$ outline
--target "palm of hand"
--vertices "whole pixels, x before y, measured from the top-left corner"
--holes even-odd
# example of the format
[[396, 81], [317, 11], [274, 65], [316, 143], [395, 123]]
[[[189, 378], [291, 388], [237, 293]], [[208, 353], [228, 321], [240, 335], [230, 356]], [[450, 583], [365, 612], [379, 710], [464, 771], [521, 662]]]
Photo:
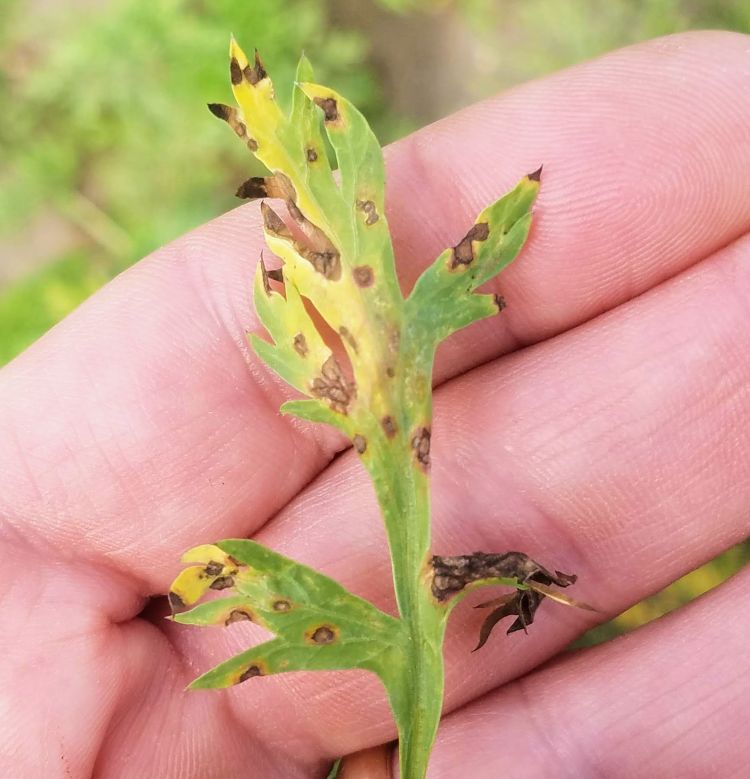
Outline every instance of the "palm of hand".
[[[388, 153], [390, 219], [406, 286], [436, 252], [459, 236], [479, 209], [540, 158], [547, 172], [532, 236], [521, 260], [498, 279], [510, 308], [500, 317], [455, 335], [438, 356], [434, 449], [435, 550], [523, 548], [537, 559], [580, 574], [579, 594], [613, 614], [747, 535], [750, 473], [744, 453], [750, 443], [750, 358], [747, 351], [750, 230], [747, 38], [705, 33], [669, 39], [618, 53], [468, 110], [397, 145]], [[3, 372], [0, 381], [0, 509], [4, 566], [1, 761], [3, 776], [321, 776], [332, 757], [392, 739], [393, 727], [378, 681], [360, 673], [290, 675], [258, 680], [224, 693], [183, 693], [192, 677], [247, 645], [254, 626], [198, 631], [167, 623], [164, 601], [146, 598], [165, 592], [184, 548], [213, 539], [248, 535], [325, 572], [387, 609], [391, 602], [388, 557], [374, 496], [362, 470], [337, 435], [276, 414], [286, 389], [250, 357], [243, 334], [253, 327], [250, 261], [263, 246], [253, 206], [234, 211], [155, 254], [118, 279]], [[559, 760], [570, 774], [659, 775], [685, 765], [728, 774], [741, 764], [743, 749], [726, 723], [747, 717], [742, 614], [723, 627], [718, 650], [705, 627], [714, 614], [739, 611], [741, 576], [701, 602], [631, 637], [529, 673], [588, 625], [589, 615], [545, 608], [530, 637], [494, 638], [478, 656], [470, 654], [482, 616], [464, 608], [454, 617], [446, 648], [448, 717], [438, 738], [430, 776], [497, 776], [510, 761], [517, 775], [542, 776]]]

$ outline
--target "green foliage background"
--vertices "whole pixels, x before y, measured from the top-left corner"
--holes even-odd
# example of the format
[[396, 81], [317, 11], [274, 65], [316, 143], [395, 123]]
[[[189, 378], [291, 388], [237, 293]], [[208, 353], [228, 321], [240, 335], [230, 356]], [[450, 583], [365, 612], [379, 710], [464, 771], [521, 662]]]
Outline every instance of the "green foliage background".
[[[9, 265], [14, 282], [0, 286], [0, 365], [16, 355], [115, 274], [161, 244], [236, 205], [231, 193], [238, 183], [256, 172], [250, 158], [205, 111], [207, 100], [228, 100], [225, 50], [229, 31], [260, 49], [277, 85], [291, 85], [298, 54], [304, 48], [315, 64], [319, 80], [339, 90], [364, 111], [384, 143], [435, 117], [389, 111], [389, 96], [381, 86], [377, 54], [384, 42], [373, 38], [366, 12], [360, 24], [337, 25], [337, 0], [159, 0], [119, 0], [46, 3], [32, 0], [0, 0], [0, 206], [0, 267]], [[750, 4], [745, 0], [472, 0], [380, 0], [375, 14], [396, 16], [405, 25], [419, 17], [459, 27], [469, 38], [477, 67], [468, 89], [441, 113], [511, 85], [638, 40], [687, 29], [724, 28], [750, 33]], [[602, 640], [653, 618], [711, 588], [747, 562], [750, 550], [745, 543], [586, 637], [585, 642]], [[15, 260], [8, 247], [49, 212], [68, 225], [76, 239], [40, 264], [34, 257]], [[411, 78], [419, 85], [421, 63], [414, 60]], [[31, 259], [35, 269], [28, 274], [16, 266]]]

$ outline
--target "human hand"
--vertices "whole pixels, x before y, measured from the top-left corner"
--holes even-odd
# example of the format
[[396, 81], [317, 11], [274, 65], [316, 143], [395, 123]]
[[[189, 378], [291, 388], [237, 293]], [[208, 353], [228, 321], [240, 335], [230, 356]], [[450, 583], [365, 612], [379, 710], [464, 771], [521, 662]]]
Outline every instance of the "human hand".
[[[617, 53], [486, 101], [394, 145], [387, 151], [389, 217], [405, 287], [440, 250], [460, 238], [478, 211], [542, 161], [546, 168], [528, 246], [496, 284], [510, 305], [503, 314], [455, 335], [438, 354], [432, 451], [435, 552], [522, 549], [539, 562], [580, 574], [575, 595], [613, 615], [747, 536], [750, 516], [750, 261], [750, 38], [722, 32], [671, 37]], [[250, 536], [330, 575], [383, 608], [392, 608], [390, 567], [377, 505], [364, 472], [339, 435], [277, 414], [288, 390], [249, 353], [244, 333], [257, 327], [250, 298], [254, 262], [263, 247], [257, 208], [244, 206], [161, 250], [117, 279], [0, 373], [0, 536], [3, 564], [0, 772], [3, 776], [322, 777], [332, 758], [391, 740], [395, 731], [378, 680], [361, 672], [294, 674], [259, 679], [225, 692], [183, 692], [194, 676], [244, 648], [259, 634], [253, 624], [201, 631], [167, 622], [163, 597], [186, 548], [220, 538]], [[483, 614], [461, 607], [448, 630], [446, 715], [431, 762], [430, 777], [534, 776], [731, 775], [747, 763], [743, 723], [750, 714], [744, 574], [693, 605], [630, 636], [534, 670], [592, 623], [591, 614], [544, 605], [530, 636], [494, 637], [480, 653], [471, 655]]]

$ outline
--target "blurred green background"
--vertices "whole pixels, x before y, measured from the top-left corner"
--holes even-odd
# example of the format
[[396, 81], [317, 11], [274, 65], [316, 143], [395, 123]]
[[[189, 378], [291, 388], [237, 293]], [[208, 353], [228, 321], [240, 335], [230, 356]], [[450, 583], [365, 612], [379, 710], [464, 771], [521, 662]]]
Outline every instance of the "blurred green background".
[[[31, 0], [0, 0], [0, 251], [0, 365], [13, 358], [106, 281], [152, 249], [236, 205], [232, 192], [254, 169], [247, 154], [204, 109], [207, 100], [229, 101], [225, 52], [230, 31], [247, 47], [257, 46], [286, 103], [298, 54], [304, 48], [316, 67], [316, 77], [347, 95], [366, 113], [383, 143], [493, 92], [621, 46], [658, 35], [690, 29], [723, 28], [750, 33], [750, 2], [742, 0], [361, 0]], [[718, 584], [749, 561], [750, 547], [746, 542], [585, 637], [584, 644], [604, 640], [663, 614]]]

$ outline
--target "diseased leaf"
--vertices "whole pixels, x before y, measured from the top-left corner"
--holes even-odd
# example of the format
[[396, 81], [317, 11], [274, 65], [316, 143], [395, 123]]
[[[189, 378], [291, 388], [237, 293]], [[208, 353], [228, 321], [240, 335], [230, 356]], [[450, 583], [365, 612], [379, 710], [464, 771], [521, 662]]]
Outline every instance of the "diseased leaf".
[[253, 335], [251, 342], [257, 354], [290, 384], [305, 394], [310, 394], [312, 385], [321, 370], [321, 366], [332, 356], [332, 352], [324, 342], [305, 309], [297, 287], [292, 283], [285, 283], [285, 296], [271, 289], [264, 263], [261, 258], [257, 266], [254, 294], [256, 312], [274, 340], [273, 346]]
[[[174, 621], [184, 624], [226, 626], [238, 621], [251, 621], [274, 633], [277, 637], [221, 664], [195, 681], [192, 687], [225, 687], [255, 676], [298, 670], [326, 670], [360, 668], [372, 671], [389, 683], [403, 651], [404, 635], [402, 623], [349, 592], [332, 579], [249, 540], [227, 540], [199, 548], [206, 566], [192, 566], [188, 585], [183, 572], [172, 588], [186, 606], [194, 603], [211, 588], [232, 590], [232, 596], [213, 600], [174, 615]], [[193, 560], [199, 555], [192, 549], [190, 555]], [[193, 586], [192, 581], [201, 581], [200, 587]]]
[[496, 314], [505, 307], [505, 301], [490, 294], [472, 294], [474, 290], [497, 274], [517, 256], [527, 237], [531, 221], [531, 209], [539, 189], [541, 169], [521, 179], [515, 189], [482, 212], [463, 238], [453, 247], [445, 250], [421, 275], [407, 301], [407, 308], [416, 310], [410, 321], [422, 338], [435, 345], [453, 332], [478, 320]]
[[[230, 45], [230, 79], [238, 108], [213, 103], [209, 107], [267, 167], [272, 175], [247, 179], [236, 192], [242, 199], [260, 199], [266, 243], [283, 267], [272, 271], [260, 260], [253, 288], [257, 313], [271, 340], [252, 334], [251, 344], [258, 357], [304, 396], [283, 404], [282, 413], [336, 426], [347, 436], [371, 477], [383, 516], [391, 557], [399, 618], [391, 617], [322, 574], [247, 540], [228, 540], [194, 548], [183, 557], [188, 566], [175, 580], [169, 596], [176, 623], [227, 626], [248, 619], [276, 635], [200, 676], [192, 687], [224, 687], [258, 676], [288, 671], [360, 668], [377, 673], [385, 685], [398, 729], [400, 773], [404, 779], [423, 779], [440, 717], [444, 682], [442, 644], [448, 615], [465, 594], [476, 587], [501, 583], [517, 590], [495, 601], [480, 634], [480, 647], [501, 618], [515, 614], [509, 633], [531, 624], [543, 598], [585, 607], [550, 588], [572, 585], [576, 578], [547, 570], [522, 553], [434, 556], [431, 551], [430, 484], [432, 425], [432, 364], [436, 345], [453, 332], [504, 308], [501, 298], [474, 292], [516, 257], [528, 234], [542, 169], [523, 178], [512, 192], [481, 212], [466, 234], [426, 269], [405, 301], [397, 278], [384, 201], [385, 171], [380, 147], [365, 118], [340, 94], [313, 81], [312, 68], [304, 56], [299, 62], [290, 116], [286, 117], [276, 104], [272, 82], [258, 53], [250, 60], [233, 39]], [[342, 353], [327, 330], [325, 339], [316, 326], [319, 315], [339, 339]], [[338, 178], [333, 176], [325, 138], [337, 159]], [[230, 592], [204, 600], [214, 590]]]
[[518, 616], [508, 630], [508, 634], [521, 630], [527, 631], [527, 627], [532, 624], [537, 609], [546, 595], [564, 604], [592, 610], [590, 606], [577, 602], [548, 587], [553, 583], [562, 588], [575, 583], [577, 577], [557, 571], [553, 574], [523, 553], [515, 552], [492, 554], [478, 552], [473, 554], [450, 557], [433, 556], [431, 563], [434, 574], [432, 582], [432, 591], [438, 601], [445, 602], [452, 598], [451, 609], [459, 598], [475, 587], [499, 584], [515, 586], [518, 591], [478, 605], [477, 608], [494, 607], [493, 611], [487, 618], [481, 628], [479, 642], [474, 651], [480, 649], [487, 641], [495, 625], [505, 616], [514, 615]]

